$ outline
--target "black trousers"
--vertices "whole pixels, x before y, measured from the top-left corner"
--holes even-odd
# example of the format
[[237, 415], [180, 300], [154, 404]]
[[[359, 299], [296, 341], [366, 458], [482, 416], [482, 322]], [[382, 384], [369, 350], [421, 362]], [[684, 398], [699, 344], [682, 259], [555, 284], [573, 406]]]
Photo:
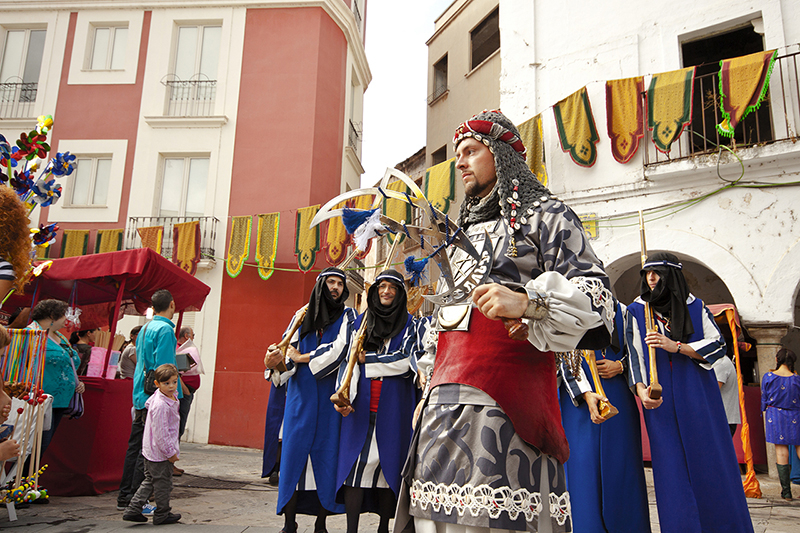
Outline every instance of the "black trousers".
[[135, 410], [134, 419], [132, 423], [127, 452], [125, 458], [122, 479], [120, 484], [119, 493], [117, 500], [118, 505], [122, 505], [127, 506], [133, 496], [136, 492], [145, 477], [144, 470], [144, 458], [142, 454], [143, 436], [144, 429], [147, 413], [147, 409]]

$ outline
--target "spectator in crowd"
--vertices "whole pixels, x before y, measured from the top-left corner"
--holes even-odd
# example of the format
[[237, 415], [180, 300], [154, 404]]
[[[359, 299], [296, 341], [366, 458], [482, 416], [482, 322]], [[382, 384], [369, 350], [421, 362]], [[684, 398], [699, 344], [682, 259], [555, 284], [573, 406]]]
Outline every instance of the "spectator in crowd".
[[737, 429], [737, 425], [741, 423], [741, 416], [739, 402], [739, 392], [737, 375], [735, 365], [727, 354], [713, 363], [712, 368], [713, 369], [718, 383], [731, 435], [733, 437]]
[[[137, 359], [133, 381], [133, 405], [135, 412], [124, 463], [123, 474], [117, 499], [117, 509], [124, 512], [144, 478], [144, 458], [142, 454], [142, 442], [147, 412], [145, 403], [149, 396], [144, 389], [145, 376], [148, 371], [153, 370], [164, 364], [175, 365], [176, 361], [174, 324], [171, 320], [175, 312], [175, 302], [169, 290], [161, 289], [152, 294], [151, 301], [155, 315], [152, 321], [145, 325], [137, 338], [136, 347]], [[178, 386], [178, 399], [182, 398], [182, 389]]]
[[51, 426], [49, 430], [45, 430], [42, 434], [42, 455], [48, 447], [75, 392], [81, 393], [85, 392], [85, 386], [77, 377], [76, 367], [81, 361], [72, 348], [68, 340], [58, 330], [65, 326], [68, 303], [58, 300], [50, 299], [41, 301], [35, 305], [30, 314], [32, 322], [29, 328], [46, 330], [48, 334], [42, 388], [45, 393], [53, 396]]
[[13, 289], [20, 290], [24, 284], [25, 276], [30, 266], [31, 239], [28, 223], [27, 211], [14, 190], [10, 187], [0, 185], [0, 302]]
[[99, 328], [90, 329], [72, 332], [70, 339], [70, 343], [80, 357], [80, 364], [78, 365], [77, 372], [79, 376], [85, 376], [87, 372], [88, 366], [91, 356], [91, 350], [95, 343], [95, 335]]
[[130, 340], [126, 346], [124, 347], [120, 357], [119, 372], [120, 370], [120, 377], [124, 379], [133, 379], [136, 363], [136, 340], [138, 335], [142, 328], [142, 326], [135, 326], [130, 333]]
[[175, 462], [179, 460], [179, 439], [178, 434], [179, 416], [178, 412], [179, 402], [176, 395], [179, 385], [179, 374], [177, 368], [170, 364], [164, 364], [155, 369], [154, 380], [157, 390], [145, 402], [147, 413], [143, 437], [142, 451], [144, 458], [145, 478], [123, 514], [123, 520], [137, 522], [146, 522], [147, 518], [141, 513], [150, 496], [155, 496], [156, 508], [153, 515], [153, 525], [177, 523], [182, 518], [180, 514], [171, 512], [170, 495], [173, 488], [172, 479], [172, 470]]
[[776, 356], [777, 369], [769, 372], [764, 375], [761, 382], [761, 409], [765, 412], [766, 430], [766, 441], [775, 444], [776, 458], [777, 467], [782, 490], [781, 496], [784, 500], [791, 501], [792, 497], [790, 476], [791, 470], [788, 445], [793, 445], [800, 460], [800, 399], [800, 377], [794, 371], [796, 359], [795, 353], [788, 349], [784, 348], [779, 350]]

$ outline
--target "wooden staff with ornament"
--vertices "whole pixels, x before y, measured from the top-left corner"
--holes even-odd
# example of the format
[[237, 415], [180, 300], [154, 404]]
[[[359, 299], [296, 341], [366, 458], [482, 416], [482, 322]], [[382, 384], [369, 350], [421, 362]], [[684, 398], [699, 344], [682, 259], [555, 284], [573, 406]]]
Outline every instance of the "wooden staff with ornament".
[[[654, 346], [648, 344], [649, 365], [650, 371], [649, 375], [650, 379], [649, 394], [649, 398], [656, 400], [661, 398], [663, 387], [659, 384], [656, 363], [656, 355]], [[642, 268], [647, 263], [647, 252], [643, 212], [639, 209], [640, 242], [641, 240], [641, 260]], [[646, 331], [651, 332], [657, 331], [652, 314], [651, 306], [649, 302], [644, 302], [645, 323]]]
[[[590, 350], [582, 350], [582, 355], [587, 362], [589, 366], [593, 381], [594, 382], [595, 392], [604, 398], [606, 398], [601, 379], [597, 368], [595, 351]], [[599, 400], [597, 405], [600, 416], [605, 420], [607, 420], [619, 413], [618, 409], [611, 404], [610, 401]]]
[[[352, 405], [350, 399], [350, 387], [356, 363], [359, 361], [365, 339], [367, 319], [369, 311], [369, 307], [367, 307], [364, 313], [360, 327], [354, 338], [344, 378], [338, 390], [332, 395], [330, 399], [334, 405], [340, 408], [350, 407], [352, 410]], [[398, 234], [395, 238], [382, 270], [386, 270], [390, 265], [400, 239]]]

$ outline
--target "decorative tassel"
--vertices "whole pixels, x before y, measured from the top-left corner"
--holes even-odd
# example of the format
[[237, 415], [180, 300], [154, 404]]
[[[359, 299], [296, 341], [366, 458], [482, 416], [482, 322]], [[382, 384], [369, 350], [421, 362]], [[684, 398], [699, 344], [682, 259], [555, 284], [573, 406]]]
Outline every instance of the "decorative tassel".
[[422, 258], [418, 260], [413, 256], [407, 256], [404, 262], [407, 272], [411, 277], [411, 285], [417, 285], [428, 262], [428, 258]]
[[358, 227], [371, 217], [377, 209], [369, 210], [363, 210], [344, 207], [343, 209], [342, 220], [348, 234], [354, 234]]
[[[379, 235], [378, 231], [383, 230], [384, 226], [380, 221], [381, 212], [378, 209], [365, 212], [370, 214], [361, 224], [356, 227], [352, 233], [355, 244], [358, 250], [366, 250], [370, 240]], [[349, 234], [352, 221], [345, 220], [346, 213], [343, 217], [346, 228]]]

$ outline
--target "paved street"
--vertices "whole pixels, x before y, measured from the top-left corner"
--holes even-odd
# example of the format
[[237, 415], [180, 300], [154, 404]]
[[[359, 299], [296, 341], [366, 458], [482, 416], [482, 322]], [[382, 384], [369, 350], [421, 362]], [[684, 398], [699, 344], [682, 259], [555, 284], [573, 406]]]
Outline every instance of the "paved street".
[[[278, 533], [284, 522], [274, 513], [278, 490], [260, 478], [261, 451], [248, 449], [183, 443], [182, 459], [178, 464], [187, 471], [185, 475], [175, 479], [176, 486], [172, 496], [172, 507], [183, 515], [182, 523], [163, 527], [160, 531], [194, 530], [201, 533]], [[54, 497], [49, 505], [36, 505], [18, 511], [18, 521], [11, 523], [4, 508], [0, 509], [0, 529], [17, 532], [76, 533], [93, 532], [119, 532], [138, 533], [150, 530], [151, 524], [134, 524], [121, 521], [121, 513], [115, 509], [116, 491], [105, 495], [68, 498]], [[800, 498], [789, 505], [779, 498], [779, 483], [764, 476], [758, 476], [765, 497], [748, 501], [756, 533], [800, 533]], [[653, 533], [659, 532], [651, 475], [647, 470]], [[378, 524], [377, 515], [362, 515], [360, 532], [376, 532]], [[328, 519], [328, 532], [333, 533], [344, 533], [346, 524], [344, 516], [336, 516]], [[313, 533], [313, 517], [299, 516], [299, 533]], [[794, 485], [794, 495], [800, 497], [800, 487]]]

